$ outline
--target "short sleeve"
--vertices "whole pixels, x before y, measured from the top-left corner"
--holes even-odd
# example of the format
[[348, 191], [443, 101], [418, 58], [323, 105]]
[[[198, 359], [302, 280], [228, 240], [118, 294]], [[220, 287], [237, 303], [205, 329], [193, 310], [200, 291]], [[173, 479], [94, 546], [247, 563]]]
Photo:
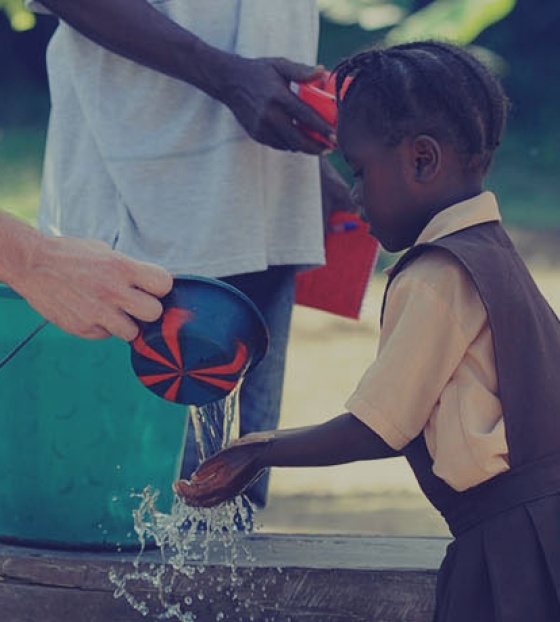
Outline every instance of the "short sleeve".
[[447, 251], [436, 249], [423, 254], [397, 276], [389, 287], [377, 358], [364, 374], [355, 391], [346, 403], [348, 410], [377, 433], [394, 449], [400, 450], [423, 430], [437, 404], [444, 389], [464, 357], [470, 344], [476, 337], [486, 321], [486, 314], [473, 282], [465, 270]]

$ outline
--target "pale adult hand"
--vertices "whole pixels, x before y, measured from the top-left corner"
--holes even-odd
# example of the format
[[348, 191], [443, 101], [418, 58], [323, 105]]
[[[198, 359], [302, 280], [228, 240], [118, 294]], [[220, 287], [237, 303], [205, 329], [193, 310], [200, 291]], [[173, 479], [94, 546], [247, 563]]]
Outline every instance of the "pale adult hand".
[[231, 499], [240, 494], [252, 484], [264, 471], [263, 459], [270, 441], [261, 433], [253, 433], [235, 441], [226, 448], [208, 459], [195, 471], [190, 480], [179, 480], [173, 483], [173, 490], [186, 504], [196, 507], [212, 507]]
[[0, 277], [30, 303], [41, 315], [67, 332], [84, 338], [97, 339], [114, 335], [128, 341], [134, 339], [138, 333], [138, 327], [134, 319], [153, 322], [162, 314], [162, 305], [158, 298], [166, 294], [172, 287], [172, 277], [161, 267], [133, 260], [113, 250], [103, 242], [77, 238], [53, 238], [44, 236], [33, 230], [23, 229], [17, 239], [23, 242], [25, 250], [13, 254], [20, 259], [11, 263], [4, 256]]
[[264, 58], [250, 59], [232, 55], [224, 64], [227, 69], [222, 71], [220, 75], [218, 99], [228, 106], [243, 127], [254, 140], [277, 149], [295, 151], [316, 155], [324, 153], [328, 148], [325, 144], [313, 139], [304, 131], [303, 127], [318, 133], [334, 146], [336, 139], [333, 128], [317, 113], [289, 89], [290, 82], [305, 82], [313, 80], [323, 74], [325, 70], [321, 67], [312, 67], [282, 58]]

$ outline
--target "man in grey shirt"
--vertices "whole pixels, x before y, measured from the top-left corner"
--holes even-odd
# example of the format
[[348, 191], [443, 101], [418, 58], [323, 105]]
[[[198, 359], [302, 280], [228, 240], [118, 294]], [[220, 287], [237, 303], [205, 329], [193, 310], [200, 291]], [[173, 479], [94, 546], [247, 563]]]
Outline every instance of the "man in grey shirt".
[[[264, 362], [245, 380], [240, 397], [241, 433], [277, 427], [296, 269], [302, 266], [319, 265], [324, 261], [320, 169], [319, 157], [326, 147], [301, 130], [303, 125], [333, 142], [332, 128], [289, 90], [290, 81], [305, 81], [317, 74], [318, 9], [314, 0], [54, 0], [28, 3], [35, 10], [48, 10], [62, 19], [50, 43], [47, 58], [52, 101], [39, 223], [44, 232], [101, 239], [127, 255], [162, 265], [173, 274], [193, 274], [224, 279], [244, 291], [261, 308], [271, 332], [271, 348]], [[266, 503], [266, 482], [262, 479], [249, 494], [257, 506]], [[182, 476], [189, 476], [197, 461], [189, 444]]]

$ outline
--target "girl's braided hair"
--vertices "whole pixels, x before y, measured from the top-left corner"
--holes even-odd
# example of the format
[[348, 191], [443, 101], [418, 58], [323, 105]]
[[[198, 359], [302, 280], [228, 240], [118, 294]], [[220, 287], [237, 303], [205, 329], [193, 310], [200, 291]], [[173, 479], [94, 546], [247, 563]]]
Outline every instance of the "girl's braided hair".
[[[499, 81], [488, 68], [462, 47], [438, 41], [421, 41], [385, 48], [375, 48], [361, 52], [341, 62], [336, 68], [337, 92], [339, 107], [364, 120], [370, 133], [380, 138], [388, 145], [396, 145], [406, 136], [422, 133], [430, 134], [439, 140], [448, 141], [464, 156], [465, 168], [486, 171], [491, 162], [494, 151], [499, 146], [509, 105], [508, 100]], [[354, 78], [342, 98], [344, 80], [349, 77]]]

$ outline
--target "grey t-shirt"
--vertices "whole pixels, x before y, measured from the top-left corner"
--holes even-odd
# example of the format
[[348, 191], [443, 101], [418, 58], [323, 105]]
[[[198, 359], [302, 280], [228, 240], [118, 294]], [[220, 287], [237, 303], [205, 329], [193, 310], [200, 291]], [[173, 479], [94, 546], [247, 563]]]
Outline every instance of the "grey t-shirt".
[[[318, 159], [312, 156], [276, 151], [251, 140], [226, 107], [185, 83], [167, 77], [107, 51], [61, 22], [48, 46], [47, 58], [52, 104], [46, 151], [39, 224], [46, 233], [98, 238], [136, 258], [155, 261], [176, 274], [192, 273], [212, 277], [264, 270], [271, 264], [321, 264], [324, 258]], [[211, 45], [246, 57], [281, 56], [314, 65], [318, 38], [318, 12], [315, 0], [150, 0], [155, 7]], [[41, 10], [40, 4], [29, 2], [32, 9]]]

